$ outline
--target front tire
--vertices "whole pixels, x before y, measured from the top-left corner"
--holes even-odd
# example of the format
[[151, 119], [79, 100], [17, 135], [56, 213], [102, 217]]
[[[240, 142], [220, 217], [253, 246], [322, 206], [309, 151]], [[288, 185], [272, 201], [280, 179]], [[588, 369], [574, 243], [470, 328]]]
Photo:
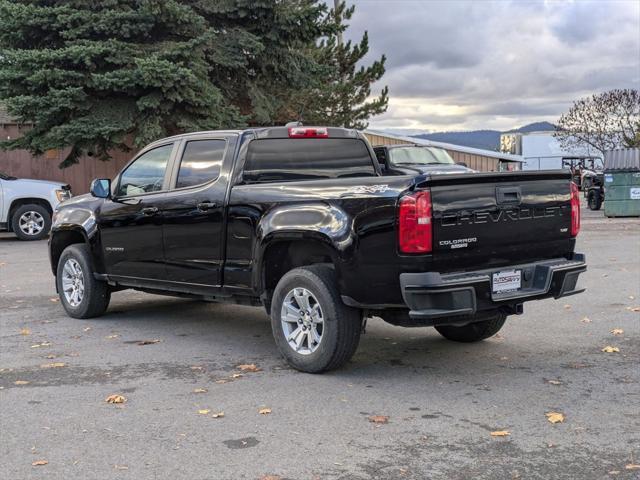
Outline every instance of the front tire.
[[60, 256], [56, 273], [56, 283], [60, 301], [68, 315], [74, 318], [85, 319], [100, 316], [106, 311], [110, 301], [110, 289], [106, 282], [100, 281], [94, 278], [89, 246], [82, 244], [74, 244], [67, 247]]
[[467, 343], [480, 341], [488, 338], [496, 334], [503, 326], [506, 320], [506, 315], [500, 312], [491, 313], [487, 319], [461, 326], [445, 325], [435, 326], [435, 329], [445, 338], [452, 341]]
[[343, 304], [336, 283], [333, 269], [322, 264], [294, 269], [285, 274], [276, 286], [271, 304], [271, 321], [274, 338], [281, 353], [293, 368], [308, 373], [318, 373], [338, 368], [347, 362], [354, 354], [358, 346], [361, 330], [361, 312]]
[[40, 240], [47, 236], [51, 228], [51, 215], [47, 209], [41, 205], [35, 204], [27, 204], [19, 207], [13, 212], [11, 220], [12, 230], [20, 240]]

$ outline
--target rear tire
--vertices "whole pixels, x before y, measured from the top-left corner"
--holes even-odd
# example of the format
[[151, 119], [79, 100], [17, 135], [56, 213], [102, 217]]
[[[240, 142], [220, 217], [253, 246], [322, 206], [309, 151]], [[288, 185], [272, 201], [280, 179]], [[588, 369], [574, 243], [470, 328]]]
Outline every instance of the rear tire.
[[102, 315], [106, 310], [110, 301], [111, 292], [107, 283], [94, 278], [89, 246], [82, 244], [74, 244], [67, 247], [60, 256], [56, 273], [56, 283], [60, 301], [69, 316], [80, 319], [92, 318]]
[[594, 190], [590, 190], [587, 197], [589, 210], [590, 209], [595, 211], [600, 210], [602, 203], [602, 198], [599, 192], [598, 192]]
[[479, 321], [461, 326], [443, 325], [434, 327], [444, 338], [453, 341], [467, 343], [480, 341], [488, 338], [496, 334], [503, 326], [506, 320], [506, 315], [500, 312], [494, 312], [490, 317], [485, 320]]
[[27, 204], [19, 207], [13, 212], [11, 220], [11, 227], [16, 236], [21, 240], [25, 240], [29, 241], [36, 240], [41, 240], [47, 236], [51, 228], [51, 215], [47, 209], [41, 205], [35, 204]]
[[271, 320], [273, 335], [279, 350], [290, 365], [297, 370], [309, 373], [318, 373], [338, 368], [347, 362], [354, 354], [358, 346], [361, 330], [361, 312], [343, 304], [336, 283], [333, 269], [323, 265], [314, 265], [294, 269], [285, 274], [276, 286], [271, 304]]

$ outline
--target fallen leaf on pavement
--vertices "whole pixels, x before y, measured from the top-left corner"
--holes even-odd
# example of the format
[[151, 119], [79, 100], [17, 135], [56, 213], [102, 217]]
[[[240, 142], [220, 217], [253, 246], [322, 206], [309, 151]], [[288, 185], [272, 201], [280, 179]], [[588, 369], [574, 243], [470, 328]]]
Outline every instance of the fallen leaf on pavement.
[[118, 470], [127, 470], [130, 468], [126, 465], [114, 465], [114, 468]]
[[207, 415], [212, 410], [208, 409], [201, 409], [197, 411], [199, 412], [198, 413], [202, 415]]
[[242, 371], [253, 372], [257, 372], [261, 370], [254, 364], [242, 364], [237, 366], [237, 370], [238, 369]]
[[612, 346], [606, 346], [600, 351], [607, 353], [617, 353], [620, 351], [618, 347]]
[[627, 307], [627, 309], [633, 312], [640, 312], [640, 306], [635, 306], [637, 307]]
[[13, 383], [16, 385], [26, 385], [30, 383], [29, 381], [22, 380], [18, 380]]
[[20, 334], [26, 336], [31, 334], [31, 330], [27, 328], [23, 328], [20, 330]]
[[109, 396], [104, 400], [108, 403], [115, 404], [119, 404], [124, 403], [128, 400], [123, 396], [118, 394], [114, 394]]
[[46, 460], [39, 460], [32, 462], [32, 466], [40, 466], [47, 465], [48, 463], [48, 461]]
[[214, 418], [221, 418], [225, 416], [224, 412], [222, 410], [221, 412], [213, 413], [212, 416]]
[[506, 430], [501, 430], [503, 431], [494, 431], [490, 433], [490, 435], [496, 437], [500, 437], [509, 436], [510, 434], [510, 432]]
[[258, 413], [262, 415], [266, 415], [271, 413], [272, 412], [271, 408], [261, 408]]
[[258, 480], [281, 480], [281, 477], [277, 475], [265, 475], [259, 478], [261, 479]]
[[619, 328], [615, 328], [610, 331], [610, 333], [614, 335], [620, 335], [624, 334], [624, 330]]
[[627, 464], [626, 466], [625, 464], [625, 469], [628, 470], [640, 470], [640, 464]]
[[37, 348], [42, 347], [51, 346], [51, 343], [49, 342], [42, 342], [38, 344], [31, 345], [31, 348]]
[[571, 305], [567, 304], [565, 304], [564, 307], [564, 309], [571, 309]]
[[201, 388], [197, 388], [193, 390], [193, 393], [207, 393], [208, 391], [207, 389]]
[[243, 377], [243, 374], [237, 373], [231, 375], [231, 378], [238, 378]]
[[217, 380], [213, 383], [219, 384], [223, 384], [228, 383], [228, 380], [224, 379], [221, 379]]
[[387, 424], [389, 420], [389, 416], [379, 415], [373, 415], [368, 417], [369, 422], [379, 424]]
[[153, 339], [151, 340], [142, 340], [137, 342], [137, 345], [141, 346], [155, 344], [159, 343], [162, 341], [159, 339]]
[[59, 368], [64, 367], [67, 365], [63, 362], [56, 362], [52, 363], [46, 364], [41, 365], [41, 368]]
[[107, 339], [114, 339], [119, 337], [119, 335], [117, 334], [112, 334], [114, 335], [110, 335], [105, 338]]
[[192, 370], [199, 371], [203, 370], [203, 367], [201, 366], [191, 366], [190, 369]]
[[54, 303], [58, 302], [59, 300], [60, 299], [56, 297], [52, 297], [51, 299], [50, 297], [50, 301]]
[[90, 327], [86, 327], [82, 330], [85, 332], [87, 332], [91, 331], [92, 328]]
[[591, 323], [592, 321], [588, 317], [584, 317], [581, 321], [583, 323]]
[[548, 421], [553, 424], [558, 423], [563, 423], [565, 419], [565, 415], [559, 412], [549, 412], [544, 414], [546, 416]]
[[561, 381], [557, 380], [548, 380], [548, 383], [554, 385], [561, 385], [562, 383]]

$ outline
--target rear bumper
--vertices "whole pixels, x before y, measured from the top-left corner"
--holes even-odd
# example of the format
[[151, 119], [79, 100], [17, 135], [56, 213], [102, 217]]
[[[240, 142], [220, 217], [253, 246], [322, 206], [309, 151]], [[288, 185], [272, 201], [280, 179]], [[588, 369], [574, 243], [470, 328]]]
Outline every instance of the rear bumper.
[[[562, 258], [517, 265], [460, 273], [442, 274], [438, 272], [408, 273], [399, 274], [403, 299], [410, 310], [409, 315], [412, 319], [427, 321], [440, 318], [474, 314], [480, 311], [502, 308], [512, 308], [526, 301], [552, 297], [558, 298], [579, 293], [585, 290], [577, 288], [578, 275], [586, 270], [585, 255], [574, 253], [571, 259]], [[513, 270], [522, 270], [522, 287], [516, 291], [497, 293], [492, 292], [492, 274], [500, 270]]]

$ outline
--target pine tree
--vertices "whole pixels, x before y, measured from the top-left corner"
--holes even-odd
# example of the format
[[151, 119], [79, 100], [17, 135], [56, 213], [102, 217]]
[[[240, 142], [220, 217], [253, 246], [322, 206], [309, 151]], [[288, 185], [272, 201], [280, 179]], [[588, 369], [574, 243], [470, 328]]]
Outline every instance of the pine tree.
[[221, 90], [208, 80], [209, 67], [204, 51], [216, 34], [191, 8], [173, 0], [120, 0], [74, 1], [34, 0], [19, 3], [0, 1], [0, 96], [16, 119], [35, 125], [24, 136], [5, 143], [5, 147], [27, 149], [37, 155], [48, 149], [71, 146], [71, 151], [61, 166], [71, 165], [85, 152], [106, 160], [112, 148], [128, 149], [128, 137], [132, 138], [135, 146], [140, 146], [154, 139], [180, 131], [238, 125], [242, 120], [238, 109], [225, 103]]
[[354, 10], [343, 5], [332, 13], [321, 0], [63, 0], [0, 0], [0, 99], [15, 118], [32, 126], [22, 137], [0, 143], [0, 147], [27, 149], [36, 155], [50, 149], [71, 147], [61, 167], [76, 163], [82, 154], [91, 154], [105, 161], [113, 149], [127, 150], [171, 134], [196, 130], [279, 124], [296, 118], [301, 109], [318, 123], [362, 127], [369, 116], [385, 111], [388, 91], [369, 103], [370, 85], [384, 74], [384, 58], [367, 68], [356, 69], [356, 64], [369, 50], [366, 35], [357, 46], [337, 42]]
[[211, 81], [220, 88], [224, 95], [245, 116], [248, 126], [267, 126], [281, 123], [278, 114], [289, 101], [294, 93], [306, 87], [321, 83], [329, 69], [319, 64], [309, 51], [308, 46], [335, 30], [334, 24], [327, 21], [327, 6], [318, 0], [194, 0], [187, 2], [217, 31], [226, 33], [217, 37], [206, 55], [212, 67], [210, 74]]
[[388, 87], [384, 87], [379, 96], [370, 99], [372, 85], [385, 74], [385, 55], [368, 66], [361, 65], [361, 60], [369, 52], [368, 34], [366, 30], [360, 43], [354, 44], [350, 41], [343, 42], [342, 37], [348, 26], [347, 21], [351, 19], [354, 12], [355, 6], [347, 8], [345, 2], [335, 1], [335, 7], [327, 16], [325, 22], [333, 27], [327, 36], [311, 49], [311, 55], [328, 73], [323, 76], [319, 84], [315, 84], [294, 96], [285, 113], [291, 120], [300, 117], [308, 124], [331, 125], [362, 129], [367, 128], [369, 117], [386, 112], [388, 105]]

